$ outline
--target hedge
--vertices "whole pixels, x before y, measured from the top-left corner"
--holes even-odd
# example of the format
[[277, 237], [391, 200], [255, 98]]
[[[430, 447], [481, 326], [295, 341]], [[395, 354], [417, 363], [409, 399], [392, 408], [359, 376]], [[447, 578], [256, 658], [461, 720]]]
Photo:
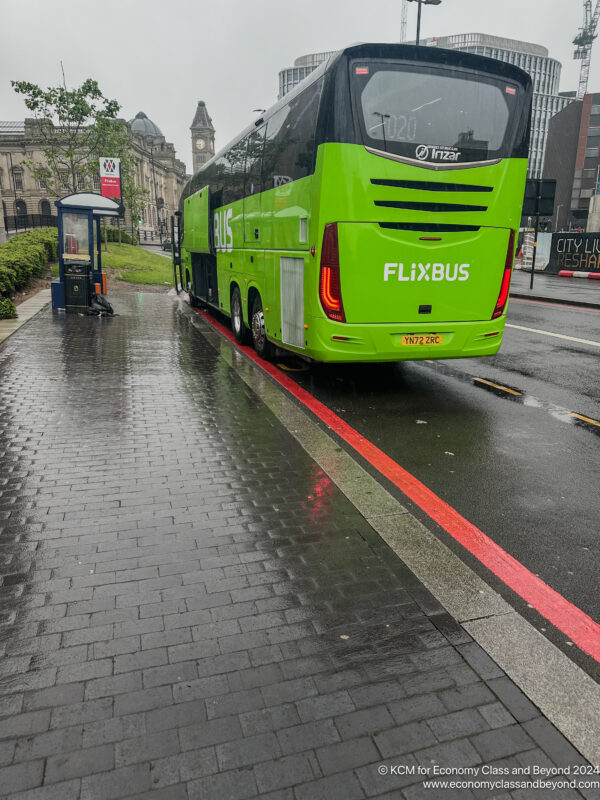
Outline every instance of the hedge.
[[[119, 229], [114, 227], [101, 227], [101, 236], [102, 242], [108, 241], [109, 242], [119, 242]], [[126, 244], [134, 244], [132, 237], [121, 229], [121, 243]]]
[[41, 228], [33, 231], [15, 236], [0, 246], [0, 298], [13, 292], [25, 285], [31, 276], [42, 276], [47, 262], [56, 260], [58, 256], [58, 234], [56, 228]]
[[13, 302], [10, 298], [0, 298], [0, 319], [12, 319], [17, 317], [17, 313], [16, 308]]

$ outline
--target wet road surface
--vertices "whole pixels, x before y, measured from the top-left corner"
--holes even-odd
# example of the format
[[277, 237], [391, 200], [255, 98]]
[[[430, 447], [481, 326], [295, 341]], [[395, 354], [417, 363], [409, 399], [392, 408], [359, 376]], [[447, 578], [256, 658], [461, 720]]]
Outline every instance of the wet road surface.
[[[424, 792], [419, 774], [383, 775], [378, 766], [493, 765], [514, 769], [530, 764], [575, 764], [583, 761], [380, 540], [306, 453], [167, 298], [159, 294], [111, 297], [120, 316], [111, 319], [41, 314], [0, 347], [0, 655], [0, 796], [16, 800], [135, 797], [300, 800], [377, 797], [416, 800]], [[406, 395], [434, 397], [440, 384], [434, 371], [398, 372]], [[441, 401], [425, 427], [451, 441]], [[487, 420], [468, 440], [474, 452]], [[475, 415], [475, 398], [466, 409]], [[475, 797], [468, 788], [459, 797]]]

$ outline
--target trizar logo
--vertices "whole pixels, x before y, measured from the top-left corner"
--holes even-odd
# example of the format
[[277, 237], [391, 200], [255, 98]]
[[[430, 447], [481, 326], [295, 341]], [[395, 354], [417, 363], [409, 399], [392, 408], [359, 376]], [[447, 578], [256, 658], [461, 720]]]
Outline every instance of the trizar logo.
[[426, 160], [429, 155], [429, 147], [425, 145], [419, 145], [416, 149], [416, 154], [415, 152], [416, 157], [420, 160]]
[[116, 164], [114, 160], [110, 159], [105, 159], [103, 163], [103, 168], [106, 173], [110, 174], [116, 172]]

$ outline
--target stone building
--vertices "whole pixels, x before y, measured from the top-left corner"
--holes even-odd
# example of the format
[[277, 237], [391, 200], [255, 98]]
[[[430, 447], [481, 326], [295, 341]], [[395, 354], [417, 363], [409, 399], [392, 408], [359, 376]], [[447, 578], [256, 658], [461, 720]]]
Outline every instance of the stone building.
[[190, 127], [192, 140], [193, 167], [192, 172], [194, 173], [215, 154], [214, 146], [215, 136], [215, 131], [204, 101], [198, 101], [198, 103], [194, 119]]
[[139, 112], [136, 117], [128, 122], [132, 135], [132, 149], [136, 158], [136, 183], [148, 190], [149, 196], [142, 210], [142, 218], [141, 231], [168, 233], [171, 215], [178, 209], [179, 196], [187, 178], [185, 164], [177, 159], [174, 145], [166, 140], [157, 125], [146, 116], [143, 112]]
[[[33, 130], [34, 120], [19, 121], [0, 121], [0, 194], [2, 198], [2, 221], [8, 231], [39, 225], [55, 224], [56, 210], [53, 202], [58, 198], [51, 193], [44, 181], [37, 180], [25, 162], [30, 161], [44, 163], [43, 153], [34, 143]], [[176, 157], [174, 145], [166, 140], [159, 128], [142, 111], [127, 123], [131, 132], [131, 148], [136, 160], [135, 183], [148, 191], [141, 213], [142, 224], [133, 223], [146, 238], [168, 233], [170, 216], [177, 210], [179, 196], [186, 179], [186, 165]], [[78, 189], [100, 192], [99, 174], [90, 179], [82, 175]], [[126, 209], [125, 223], [126, 229], [130, 229], [131, 219]]]

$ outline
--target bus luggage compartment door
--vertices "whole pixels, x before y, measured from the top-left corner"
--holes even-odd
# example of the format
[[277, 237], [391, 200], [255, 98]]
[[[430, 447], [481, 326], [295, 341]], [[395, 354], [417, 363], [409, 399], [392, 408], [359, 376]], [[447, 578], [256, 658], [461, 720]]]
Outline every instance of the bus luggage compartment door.
[[489, 320], [493, 314], [503, 278], [511, 229], [478, 227], [474, 230], [442, 232], [417, 231], [383, 227], [378, 223], [338, 223], [341, 288], [347, 323], [382, 323], [468, 321]]

